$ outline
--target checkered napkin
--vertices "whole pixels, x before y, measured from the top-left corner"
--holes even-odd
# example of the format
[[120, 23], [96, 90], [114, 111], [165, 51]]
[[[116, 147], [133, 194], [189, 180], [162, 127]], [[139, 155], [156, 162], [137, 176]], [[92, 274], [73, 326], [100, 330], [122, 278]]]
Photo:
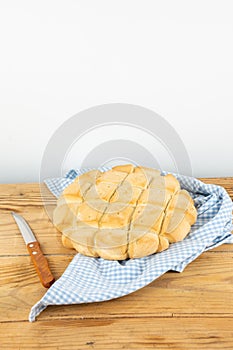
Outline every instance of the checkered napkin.
[[[80, 254], [75, 255], [72, 261], [63, 274], [50, 288], [38, 303], [32, 307], [29, 317], [29, 321], [35, 321], [36, 316], [40, 314], [48, 305], [77, 304], [82, 303], [98, 302], [117, 298], [133, 292], [147, 285], [166, 272], [170, 270], [182, 272], [187, 265], [199, 256], [202, 252], [213, 248], [225, 243], [233, 243], [232, 226], [232, 202], [225, 189], [219, 186], [205, 184], [195, 178], [174, 174], [180, 182], [182, 188], [188, 191], [194, 200], [198, 213], [198, 217], [189, 234], [183, 241], [171, 244], [168, 250], [153, 255], [138, 259], [132, 259], [121, 261], [110, 261], [99, 258], [95, 258], [84, 256]], [[73, 170], [69, 171], [64, 178], [55, 178], [46, 180], [45, 182], [50, 191], [57, 197], [77, 176], [92, 169], [86, 169], [81, 171]], [[101, 168], [102, 172], [109, 168]]]

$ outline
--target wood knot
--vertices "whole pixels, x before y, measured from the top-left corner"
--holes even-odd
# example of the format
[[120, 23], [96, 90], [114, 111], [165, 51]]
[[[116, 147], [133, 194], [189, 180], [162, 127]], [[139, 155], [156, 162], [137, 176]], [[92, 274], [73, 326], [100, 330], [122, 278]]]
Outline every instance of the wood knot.
[[92, 347], [95, 343], [94, 341], [90, 341], [85, 343], [87, 344], [85, 345], [88, 345]]

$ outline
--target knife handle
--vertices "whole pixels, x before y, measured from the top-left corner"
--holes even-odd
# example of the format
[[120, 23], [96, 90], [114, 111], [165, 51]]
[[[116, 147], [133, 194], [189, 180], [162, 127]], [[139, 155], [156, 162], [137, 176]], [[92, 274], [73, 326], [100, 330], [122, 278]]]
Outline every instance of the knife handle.
[[37, 241], [27, 244], [27, 248], [35, 267], [38, 275], [42, 284], [45, 288], [49, 288], [54, 282], [55, 280], [50, 270], [47, 259], [46, 258], [41, 250], [40, 246], [38, 241]]

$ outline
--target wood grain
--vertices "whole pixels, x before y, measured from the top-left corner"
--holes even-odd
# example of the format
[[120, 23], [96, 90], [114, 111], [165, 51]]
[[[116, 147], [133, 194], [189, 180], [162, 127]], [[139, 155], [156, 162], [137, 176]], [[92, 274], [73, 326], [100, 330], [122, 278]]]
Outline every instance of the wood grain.
[[[142, 350], [147, 349], [166, 349], [179, 350], [206, 349], [210, 350], [219, 349], [232, 349], [233, 325], [233, 318], [228, 317], [224, 318], [224, 324], [222, 318], [215, 318], [211, 319], [207, 318], [163, 318], [144, 317], [140, 318], [134, 318], [90, 320], [67, 320], [39, 321], [33, 324], [19, 322], [11, 323], [9, 332], [9, 323], [2, 324], [0, 337], [1, 349], [35, 349], [84, 350], [88, 349], [103, 350], [138, 349]], [[5, 336], [8, 332], [9, 336]]]
[[[28, 221], [48, 259], [50, 267], [56, 279], [62, 274], [72, 259], [75, 252], [62, 246], [60, 234], [53, 226], [47, 214], [51, 212], [55, 204], [55, 197], [42, 188], [46, 204], [46, 209], [41, 196], [39, 184], [12, 184], [8, 185], [0, 185], [0, 261], [1, 265], [0, 284], [0, 349], [113, 349], [207, 349], [233, 349], [233, 245], [223, 245], [201, 255], [181, 273], [168, 272], [146, 287], [125, 297], [101, 303], [48, 307], [39, 317], [37, 322], [30, 324], [27, 320], [30, 309], [44, 294], [45, 290], [41, 285], [21, 235], [10, 213], [15, 210]], [[201, 179], [207, 183], [222, 185], [233, 199], [233, 178]]]
[[[22, 215], [27, 220], [40, 243], [42, 249], [45, 254], [75, 254], [74, 251], [63, 247], [61, 243], [61, 234], [55, 229], [46, 212], [54, 208], [54, 196], [50, 193], [46, 192], [45, 201], [47, 205], [45, 210], [41, 196], [39, 184], [28, 183], [30, 184], [20, 184], [0, 185], [0, 210], [1, 214], [0, 227], [0, 256], [19, 255], [23, 255], [27, 254], [23, 240], [16, 224], [11, 215], [11, 211], [15, 211]], [[222, 178], [220, 179], [201, 179], [207, 183], [211, 183], [224, 186], [233, 199], [233, 178]], [[223, 245], [215, 249], [215, 251], [233, 251], [233, 245]], [[11, 244], [6, 244], [10, 240]], [[43, 194], [45, 191], [43, 188]]]
[[[39, 319], [73, 318], [124, 317], [132, 315], [139, 316], [167, 316], [183, 314], [199, 315], [204, 314], [212, 317], [226, 313], [233, 315], [233, 254], [224, 254], [218, 253], [214, 254], [207, 252], [203, 254], [187, 267], [183, 273], [169, 272], [165, 274], [146, 287], [127, 296], [117, 299], [101, 303], [87, 304], [67, 306], [60, 306], [49, 308], [40, 315]], [[30, 309], [44, 294], [44, 290], [39, 281], [29, 257], [23, 257], [1, 258], [2, 272], [0, 280], [0, 294], [3, 301], [0, 305], [0, 321], [27, 320]], [[48, 258], [50, 267], [54, 274], [55, 278], [59, 277], [72, 259], [70, 256], [49, 256]]]
[[[57, 231], [48, 217], [43, 207], [41, 206], [30, 207], [32, 208], [24, 207], [17, 207], [17, 212], [23, 216], [27, 220], [37, 239], [39, 241], [44, 254], [68, 254], [73, 255], [74, 251], [63, 247], [61, 240], [61, 234]], [[17, 226], [12, 216], [10, 211], [5, 211], [1, 211], [0, 230], [0, 256], [19, 255], [27, 255], [28, 253], [24, 242]]]

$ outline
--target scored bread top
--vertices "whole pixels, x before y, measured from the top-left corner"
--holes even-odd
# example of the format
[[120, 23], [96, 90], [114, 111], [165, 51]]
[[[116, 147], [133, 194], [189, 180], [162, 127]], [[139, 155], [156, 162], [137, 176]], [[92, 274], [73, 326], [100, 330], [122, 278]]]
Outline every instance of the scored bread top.
[[53, 217], [54, 224], [58, 230], [62, 232], [62, 242], [66, 247], [75, 249], [84, 255], [114, 260], [122, 260], [128, 258], [138, 258], [168, 249], [169, 244], [183, 240], [189, 232], [197, 217], [197, 213], [192, 199], [187, 191], [181, 189], [178, 181], [171, 173], [162, 177], [159, 170], [143, 167], [136, 167], [130, 164], [114, 167], [108, 171], [104, 172], [93, 170], [79, 176], [66, 188], [58, 199], [57, 204]]

